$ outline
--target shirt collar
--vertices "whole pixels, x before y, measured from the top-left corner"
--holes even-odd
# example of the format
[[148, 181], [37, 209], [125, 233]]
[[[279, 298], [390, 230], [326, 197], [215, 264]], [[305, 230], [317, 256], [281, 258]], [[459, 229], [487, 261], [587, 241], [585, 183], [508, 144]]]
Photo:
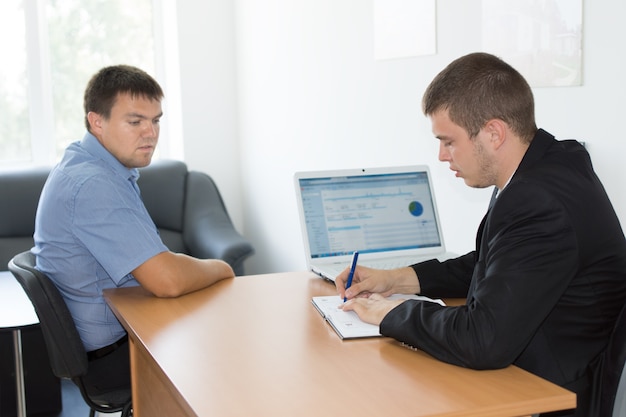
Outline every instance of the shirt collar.
[[135, 168], [127, 168], [112, 154], [104, 147], [94, 135], [87, 131], [81, 142], [81, 146], [88, 152], [104, 161], [109, 166], [118, 174], [134, 182], [139, 178], [139, 171]]
[[498, 194], [503, 190], [506, 188], [506, 187], [510, 182], [512, 178], [515, 173], [515, 171], [509, 178], [505, 184], [502, 189], [498, 189]]

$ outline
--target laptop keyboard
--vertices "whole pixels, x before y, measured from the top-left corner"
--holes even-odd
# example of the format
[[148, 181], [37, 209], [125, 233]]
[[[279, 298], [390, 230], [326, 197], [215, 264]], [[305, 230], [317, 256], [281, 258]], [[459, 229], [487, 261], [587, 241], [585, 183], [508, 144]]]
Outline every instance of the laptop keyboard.
[[[399, 268], [409, 266], [416, 262], [414, 259], [399, 257], [401, 258], [395, 258], [380, 260], [365, 260], [359, 263], [359, 264], [370, 268], [387, 270]], [[324, 266], [324, 272], [331, 276], [336, 276], [340, 273], [345, 269], [349, 267], [349, 264], [344, 265], [338, 264], [333, 264]]]
[[365, 261], [362, 263], [363, 265], [371, 268], [388, 270], [393, 269], [404, 267], [411, 265], [413, 262], [412, 260], [405, 258], [400, 258], [396, 259], [390, 259], [374, 261]]

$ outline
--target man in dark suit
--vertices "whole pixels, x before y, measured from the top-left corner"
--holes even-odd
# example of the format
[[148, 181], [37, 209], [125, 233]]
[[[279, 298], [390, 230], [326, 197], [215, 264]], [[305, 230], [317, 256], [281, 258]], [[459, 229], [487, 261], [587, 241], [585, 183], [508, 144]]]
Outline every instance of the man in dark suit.
[[[481, 52], [458, 58], [436, 76], [424, 94], [423, 111], [431, 120], [434, 134], [440, 142], [439, 159], [449, 163], [451, 170], [469, 186], [479, 188], [495, 186], [494, 197], [477, 233], [476, 250], [458, 258], [442, 262], [434, 260], [395, 270], [386, 271], [357, 267], [351, 288], [345, 289], [348, 272], [344, 271], [336, 280], [338, 292], [350, 300], [342, 308], [355, 311], [364, 321], [380, 325], [381, 333], [420, 349], [443, 361], [475, 369], [494, 369], [514, 364], [577, 393], [577, 409], [559, 415], [592, 416], [595, 412], [592, 398], [597, 395], [599, 366], [617, 315], [626, 301], [626, 242], [618, 219], [584, 147], [574, 140], [560, 141], [535, 125], [533, 96], [529, 85], [517, 71], [497, 57]], [[420, 301], [391, 301], [383, 298], [393, 293], [417, 293], [435, 297], [466, 297], [466, 305], [451, 308]]]

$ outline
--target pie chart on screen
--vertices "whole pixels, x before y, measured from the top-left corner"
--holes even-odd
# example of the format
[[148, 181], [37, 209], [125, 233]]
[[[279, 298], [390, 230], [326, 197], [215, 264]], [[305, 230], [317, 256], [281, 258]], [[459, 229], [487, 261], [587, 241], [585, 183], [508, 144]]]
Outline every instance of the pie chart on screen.
[[409, 211], [412, 215], [417, 217], [423, 214], [423, 205], [416, 201], [412, 201], [409, 205]]

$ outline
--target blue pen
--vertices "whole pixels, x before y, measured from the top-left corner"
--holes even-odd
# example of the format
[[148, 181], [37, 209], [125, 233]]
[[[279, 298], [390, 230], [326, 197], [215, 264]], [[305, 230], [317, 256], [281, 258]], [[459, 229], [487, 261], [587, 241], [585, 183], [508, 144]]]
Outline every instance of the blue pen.
[[[350, 271], [348, 277], [346, 288], [347, 290], [352, 284], [352, 282], [356, 266], [357, 266], [358, 255], [360, 254], [356, 250], [353, 254], [352, 262]], [[344, 297], [344, 302], [346, 302], [348, 298]]]

